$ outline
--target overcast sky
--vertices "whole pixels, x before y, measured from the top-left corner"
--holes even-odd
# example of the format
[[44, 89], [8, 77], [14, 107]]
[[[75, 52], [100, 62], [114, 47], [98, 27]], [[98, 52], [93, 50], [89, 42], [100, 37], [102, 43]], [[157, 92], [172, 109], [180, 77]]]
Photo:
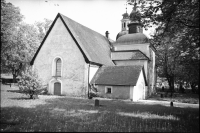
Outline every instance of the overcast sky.
[[[40, 21], [46, 18], [51, 19], [49, 20], [54, 20], [57, 14], [60, 13], [89, 28], [96, 31], [104, 36], [106, 31], [109, 31], [109, 35], [112, 40], [116, 40], [117, 33], [118, 34], [121, 30], [121, 24], [122, 14], [126, 12], [126, 0], [6, 0], [6, 2], [9, 2], [16, 6], [20, 8], [21, 12], [25, 17], [25, 22], [32, 24], [36, 21]], [[153, 32], [153, 30], [151, 29], [147, 31], [144, 30], [144, 34], [148, 36], [149, 38], [149, 34]], [[132, 9], [132, 6], [128, 5], [127, 8], [127, 12], [130, 13]]]

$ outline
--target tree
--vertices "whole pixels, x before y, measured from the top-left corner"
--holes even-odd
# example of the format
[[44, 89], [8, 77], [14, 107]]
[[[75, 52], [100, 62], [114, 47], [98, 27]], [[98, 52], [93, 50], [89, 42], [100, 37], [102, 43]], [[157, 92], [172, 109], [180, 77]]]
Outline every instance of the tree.
[[18, 81], [20, 91], [21, 91], [26, 94], [30, 96], [30, 100], [31, 99], [35, 98], [33, 96], [38, 94], [36, 92], [41, 89], [42, 85], [42, 81], [38, 78], [38, 76], [36, 72], [31, 70], [31, 68], [27, 68], [23, 73], [22, 71], [22, 76], [20, 78], [19, 83]]
[[[184, 81], [189, 82], [192, 84], [199, 84], [199, 79], [198, 75], [199, 71], [199, 66], [196, 64], [199, 64], [199, 4], [199, 0], [176, 0], [170, 1], [166, 0], [160, 1], [150, 1], [138, 0], [138, 6], [140, 7], [143, 26], [146, 28], [156, 25], [157, 26], [155, 34], [153, 37], [152, 43], [158, 50], [157, 54], [158, 54], [157, 58], [158, 62], [159, 74], [167, 78], [170, 86], [171, 90], [173, 90], [173, 84], [174, 80], [178, 80], [182, 82]], [[128, 3], [132, 3], [135, 1], [133, 0]]]
[[1, 31], [1, 66], [3, 72], [10, 73], [10, 71], [13, 75], [13, 79], [15, 83], [16, 81], [16, 77], [21, 74], [21, 73], [29, 64], [39, 46], [39, 45], [50, 26], [51, 20], [45, 19], [45, 22], [37, 22], [38, 26], [24, 23], [23, 20], [23, 15], [20, 14], [20, 8], [16, 7], [10, 3], [7, 3], [3, 0], [1, 0], [1, 20], [2, 18], [1, 23], [2, 24]]
[[[182, 40], [181, 44], [185, 44], [180, 46], [183, 46], [179, 49], [183, 52], [182, 53], [180, 56], [180, 64], [178, 65], [182, 66], [182, 73], [180, 73], [177, 77], [177, 78], [179, 81], [181, 80], [186, 82], [191, 85], [192, 91], [193, 92], [195, 92], [195, 86], [198, 85], [199, 87], [199, 45], [194, 42], [191, 39], [189, 35], [187, 37], [187, 35], [183, 37], [186, 39]], [[189, 32], [188, 34], [190, 34]]]
[[38, 21], [33, 24], [37, 27], [38, 31], [38, 37], [40, 41], [41, 43], [42, 41], [44, 38], [44, 37], [49, 29], [50, 26], [52, 22], [52, 20], [50, 20], [46, 18], [45, 17], [44, 21]]
[[12, 71], [14, 83], [16, 78], [16, 77], [21, 74], [21, 73], [27, 66], [31, 60], [39, 45], [39, 41], [37, 36], [37, 32], [36, 27], [35, 29], [33, 25], [30, 25], [25, 23], [21, 23], [15, 31], [13, 31], [12, 40], [12, 47], [4, 51], [4, 55], [2, 55], [3, 65], [8, 69], [11, 73]]
[[23, 15], [21, 15], [20, 10], [18, 7], [16, 7], [10, 3], [6, 3], [5, 0], [1, 0], [1, 71], [7, 72], [10, 71], [7, 67], [5, 67], [6, 62], [5, 64], [6, 58], [5, 53], [14, 47], [15, 47], [15, 44], [13, 42], [13, 35], [16, 33], [13, 31], [16, 31], [18, 26], [19, 26], [22, 21], [23, 17]]

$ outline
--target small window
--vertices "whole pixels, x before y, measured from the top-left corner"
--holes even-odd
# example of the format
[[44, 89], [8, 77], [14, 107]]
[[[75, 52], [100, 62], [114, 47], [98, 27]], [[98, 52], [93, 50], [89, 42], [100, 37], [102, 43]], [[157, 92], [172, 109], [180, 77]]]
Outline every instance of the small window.
[[124, 23], [124, 28], [126, 28], [126, 23]]
[[112, 93], [112, 87], [110, 87], [106, 86], [105, 89], [105, 93], [110, 94]]

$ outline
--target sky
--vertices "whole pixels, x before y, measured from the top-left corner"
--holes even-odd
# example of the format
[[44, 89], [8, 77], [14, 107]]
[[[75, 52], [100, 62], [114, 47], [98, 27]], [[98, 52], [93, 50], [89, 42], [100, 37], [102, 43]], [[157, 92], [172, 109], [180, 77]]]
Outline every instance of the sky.
[[[105, 35], [106, 30], [110, 32], [109, 37], [113, 40], [115, 41], [116, 39], [117, 34], [121, 31], [121, 24], [122, 14], [126, 12], [126, 0], [6, 0], [6, 2], [10, 2], [11, 3], [15, 6], [20, 8], [21, 14], [25, 17], [24, 21], [27, 23], [32, 24], [36, 21], [43, 21], [45, 17], [46, 18], [49, 19], [53, 21], [58, 13], [60, 13], [85, 26], [103, 35]], [[153, 33], [153, 29], [149, 29], [148, 31], [143, 30], [145, 35], [150, 38], [150, 34]], [[132, 10], [132, 6], [131, 5], [127, 5], [127, 11], [129, 14]]]

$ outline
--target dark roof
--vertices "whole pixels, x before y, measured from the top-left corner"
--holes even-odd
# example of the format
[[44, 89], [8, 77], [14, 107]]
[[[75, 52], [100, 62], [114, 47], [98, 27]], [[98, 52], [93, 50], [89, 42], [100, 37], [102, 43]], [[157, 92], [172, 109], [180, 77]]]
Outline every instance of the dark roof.
[[[130, 55], [126, 54], [127, 56], [123, 58], [122, 56], [120, 60], [150, 60], [144, 53], [139, 50], [130, 50], [128, 51], [113, 51], [113, 53], [117, 52], [115, 53], [119, 52], [118, 53], [122, 52], [131, 53], [131, 58]], [[130, 58], [125, 58], [128, 57]], [[115, 60], [114, 58], [113, 60]]]
[[123, 14], [122, 13], [123, 19], [129, 19], [129, 15], [127, 12]]
[[133, 34], [127, 34], [119, 37], [116, 41], [117, 42], [113, 44], [116, 44], [124, 45], [127, 44], [140, 44], [149, 43], [149, 39], [142, 33], [135, 33]]
[[55, 23], [58, 17], [60, 17], [66, 28], [69, 32], [79, 48], [83, 55], [87, 63], [92, 63], [102, 65], [114, 65], [110, 57], [110, 47], [109, 40], [104, 36], [84, 26], [65, 16], [59, 13], [58, 14], [55, 19], [45, 37], [37, 51], [33, 58], [31, 62], [32, 65], [38, 53], [42, 46], [48, 35]]
[[[144, 72], [143, 67], [142, 65], [135, 65], [133, 66], [102, 66], [97, 72], [94, 76], [92, 80], [91, 79], [91, 84], [102, 85], [123, 85], [127, 86], [131, 85], [135, 86], [139, 77], [141, 70]], [[146, 79], [144, 75], [145, 81]]]

